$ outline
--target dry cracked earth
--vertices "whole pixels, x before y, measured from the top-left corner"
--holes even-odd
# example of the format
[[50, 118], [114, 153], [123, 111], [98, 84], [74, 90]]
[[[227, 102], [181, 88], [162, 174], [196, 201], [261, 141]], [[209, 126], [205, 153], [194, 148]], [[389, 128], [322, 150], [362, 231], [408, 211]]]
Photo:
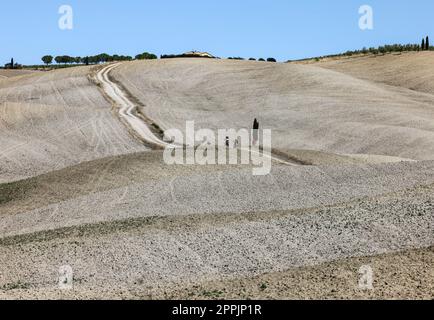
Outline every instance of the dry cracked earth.
[[[79, 67], [47, 72], [0, 72], [0, 299], [396, 299], [434, 299], [434, 53], [424, 52], [394, 55], [358, 57], [305, 64], [195, 59], [177, 59], [120, 63], [110, 71], [110, 78], [136, 108], [135, 113], [146, 124], [162, 130], [174, 128], [185, 130], [185, 122], [194, 120], [197, 129], [249, 128], [256, 116], [262, 127], [272, 129], [272, 144], [275, 154], [290, 163], [273, 160], [271, 174], [254, 177], [251, 165], [165, 165], [162, 151], [147, 144], [119, 114], [119, 106], [104, 90], [96, 75], [103, 67]], [[72, 287], [62, 287], [63, 266], [68, 266]], [[366, 267], [372, 276], [372, 288], [363, 287]]]

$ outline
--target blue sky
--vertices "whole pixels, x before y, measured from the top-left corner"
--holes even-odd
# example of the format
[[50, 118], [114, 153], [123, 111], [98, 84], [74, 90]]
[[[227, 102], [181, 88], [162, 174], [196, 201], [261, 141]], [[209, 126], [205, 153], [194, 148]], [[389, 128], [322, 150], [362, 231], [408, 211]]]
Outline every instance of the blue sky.
[[[383, 0], [308, 0], [292, 1], [288, 0], [248, 1], [221, 0], [217, 1], [179, 0], [152, 1], [142, 0], [61, 0], [16, 0], [2, 2], [0, 10], [0, 65], [13, 57], [19, 62], [27, 64], [40, 63], [40, 57], [46, 54], [81, 56], [103, 53], [133, 55], [145, 51], [161, 54], [179, 53], [193, 49], [207, 51], [222, 57], [232, 56], [253, 57], [274, 57], [280, 60], [294, 59], [342, 52], [347, 50], [393, 43], [419, 43], [423, 35], [431, 35], [434, 41], [434, 0], [401, 0], [397, 1]], [[358, 26], [359, 15], [358, 8], [365, 4], [372, 6], [374, 13], [374, 30], [361, 31]], [[74, 30], [59, 30], [59, 7], [65, 4], [74, 9]]]

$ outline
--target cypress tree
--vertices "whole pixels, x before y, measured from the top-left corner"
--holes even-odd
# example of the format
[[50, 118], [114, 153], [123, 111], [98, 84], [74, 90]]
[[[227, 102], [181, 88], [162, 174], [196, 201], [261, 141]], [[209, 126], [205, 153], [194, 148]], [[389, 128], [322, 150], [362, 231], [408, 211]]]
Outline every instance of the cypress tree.
[[430, 47], [429, 38], [427, 35], [425, 43], [426, 47], [426, 50], [429, 50]]
[[425, 50], [425, 39], [422, 39], [422, 46], [421, 44], [422, 51]]
[[256, 144], [259, 140], [259, 123], [255, 117], [253, 125], [253, 145], [257, 145]]

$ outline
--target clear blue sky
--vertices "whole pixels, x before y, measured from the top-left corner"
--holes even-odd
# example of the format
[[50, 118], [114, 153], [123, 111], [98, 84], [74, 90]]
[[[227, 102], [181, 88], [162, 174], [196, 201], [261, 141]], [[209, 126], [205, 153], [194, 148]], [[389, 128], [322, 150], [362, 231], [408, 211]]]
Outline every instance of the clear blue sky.
[[[232, 56], [255, 57], [274, 57], [280, 60], [295, 59], [341, 52], [348, 50], [391, 43], [419, 43], [423, 35], [431, 35], [434, 43], [434, 0], [361, 0], [301, 0], [297, 1], [283, 0], [240, 1], [232, 0], [166, 0], [162, 1], [132, 0], [16, 0], [2, 2], [0, 9], [0, 65], [13, 57], [20, 63], [29, 64], [40, 62], [40, 57], [45, 54], [83, 56], [101, 53], [133, 55], [145, 51], [161, 54], [179, 53], [193, 49], [207, 51], [222, 57]], [[58, 8], [64, 4], [71, 5], [74, 11], [74, 30], [68, 31], [58, 29]], [[366, 3], [374, 8], [374, 31], [361, 31], [358, 26], [359, 15], [358, 8]]]

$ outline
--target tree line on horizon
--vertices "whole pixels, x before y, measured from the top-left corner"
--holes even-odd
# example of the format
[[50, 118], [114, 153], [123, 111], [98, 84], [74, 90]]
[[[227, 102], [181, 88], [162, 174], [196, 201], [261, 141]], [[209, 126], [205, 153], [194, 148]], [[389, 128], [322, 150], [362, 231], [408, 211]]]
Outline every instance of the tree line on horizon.
[[138, 60], [149, 60], [159, 58], [154, 54], [145, 52], [135, 56], [134, 59], [132, 56], [116, 55], [110, 55], [106, 53], [98, 54], [100, 55], [81, 57], [74, 57], [66, 55], [59, 56], [45, 55], [41, 59], [45, 65], [52, 65], [53, 61], [59, 64], [82, 64], [87, 65], [98, 64], [107, 62], [120, 61], [131, 61], [135, 59]]
[[[105, 53], [93, 56], [81, 57], [72, 57], [67, 55], [54, 57], [49, 54], [41, 58], [45, 65], [50, 65], [54, 61], [58, 64], [83, 64], [88, 65], [116, 61], [148, 60], [158, 59], [157, 55], [145, 52], [137, 55], [133, 58], [132, 56], [114, 55], [110, 55]], [[434, 50], [434, 47], [430, 45], [429, 36], [424, 37], [421, 44], [399, 44], [385, 45], [377, 47], [363, 48], [360, 50], [350, 50], [344, 53], [321, 56], [315, 59], [338, 57], [341, 56], [350, 56], [360, 54], [373, 54], [375, 55], [396, 52], [423, 51]], [[259, 61], [278, 62], [273, 58], [269, 58], [266, 60], [261, 58], [256, 61]], [[245, 60], [243, 57], [227, 57], [231, 60]], [[175, 57], [175, 55], [162, 55], [161, 58]], [[257, 60], [255, 58], [248, 59], [251, 61]]]
[[[250, 58], [247, 60], [251, 61], [255, 61], [266, 62], [264, 61], [271, 62], [276, 62], [278, 61], [274, 58], [270, 57], [265, 60], [264, 58], [255, 59], [257, 58]], [[231, 60], [246, 60], [245, 58], [241, 57], [229, 57], [226, 59]]]
[[[74, 57], [66, 55], [59, 56], [45, 55], [41, 59], [46, 66], [53, 64], [53, 60], [58, 65], [65, 65], [65, 66], [74, 64], [93, 65], [107, 62], [120, 61], [145, 60], [151, 60], [158, 59], [157, 55], [148, 52], [144, 52], [135, 56], [136, 57], [121, 55], [111, 55], [104, 53], [92, 56], [80, 57]], [[322, 56], [314, 59], [330, 58], [344, 56], [350, 56], [360, 54], [373, 54], [375, 55], [396, 52], [421, 51], [434, 51], [434, 47], [430, 45], [429, 35], [422, 39], [421, 44], [406, 44], [404, 45], [400, 44], [386, 45], [377, 47], [365, 48], [358, 50], [348, 51], [344, 53]], [[14, 63], [12, 58], [12, 62], [5, 64], [5, 68], [19, 68], [23, 66]], [[262, 58], [257, 60], [254, 58], [250, 58], [249, 61], [259, 61], [278, 62], [273, 58], [269, 58], [266, 60]], [[231, 60], [245, 60], [243, 57], [227, 57]], [[162, 55], [161, 58], [171, 57], [176, 55]], [[306, 61], [310, 59], [302, 59]]]
[[[414, 51], [412, 52], [427, 51], [434, 51], [434, 46], [430, 46], [429, 38], [428, 36], [423, 39], [421, 44], [399, 44], [385, 45], [377, 47], [373, 47], [367, 48], [365, 47], [360, 50], [353, 50], [338, 54], [327, 55], [315, 58], [315, 59], [319, 60], [325, 58], [330, 58], [346, 56], [351, 56], [361, 54], [372, 54], [376, 55], [397, 52], [409, 52]], [[306, 59], [301, 60], [310, 60], [310, 58]], [[290, 62], [291, 60], [287, 61]]]
[[[132, 56], [116, 55], [111, 55], [104, 53], [97, 55], [93, 56], [79, 57], [75, 57], [67, 55], [55, 56], [50, 55], [46, 55], [41, 58], [42, 62], [46, 65], [50, 65], [54, 62], [59, 65], [76, 64], [92, 65], [97, 64], [116, 61], [148, 60], [153, 60], [158, 59], [158, 56], [154, 54], [148, 52], [144, 52], [135, 56], [134, 59]], [[257, 61], [277, 62], [277, 60], [273, 58], [266, 59], [261, 58]], [[228, 57], [228, 59], [233, 60], [245, 60], [244, 58], [238, 57]], [[162, 55], [161, 58], [162, 59], [173, 57], [178, 57], [175, 55]], [[250, 61], [257, 60], [254, 58], [249, 58]]]

